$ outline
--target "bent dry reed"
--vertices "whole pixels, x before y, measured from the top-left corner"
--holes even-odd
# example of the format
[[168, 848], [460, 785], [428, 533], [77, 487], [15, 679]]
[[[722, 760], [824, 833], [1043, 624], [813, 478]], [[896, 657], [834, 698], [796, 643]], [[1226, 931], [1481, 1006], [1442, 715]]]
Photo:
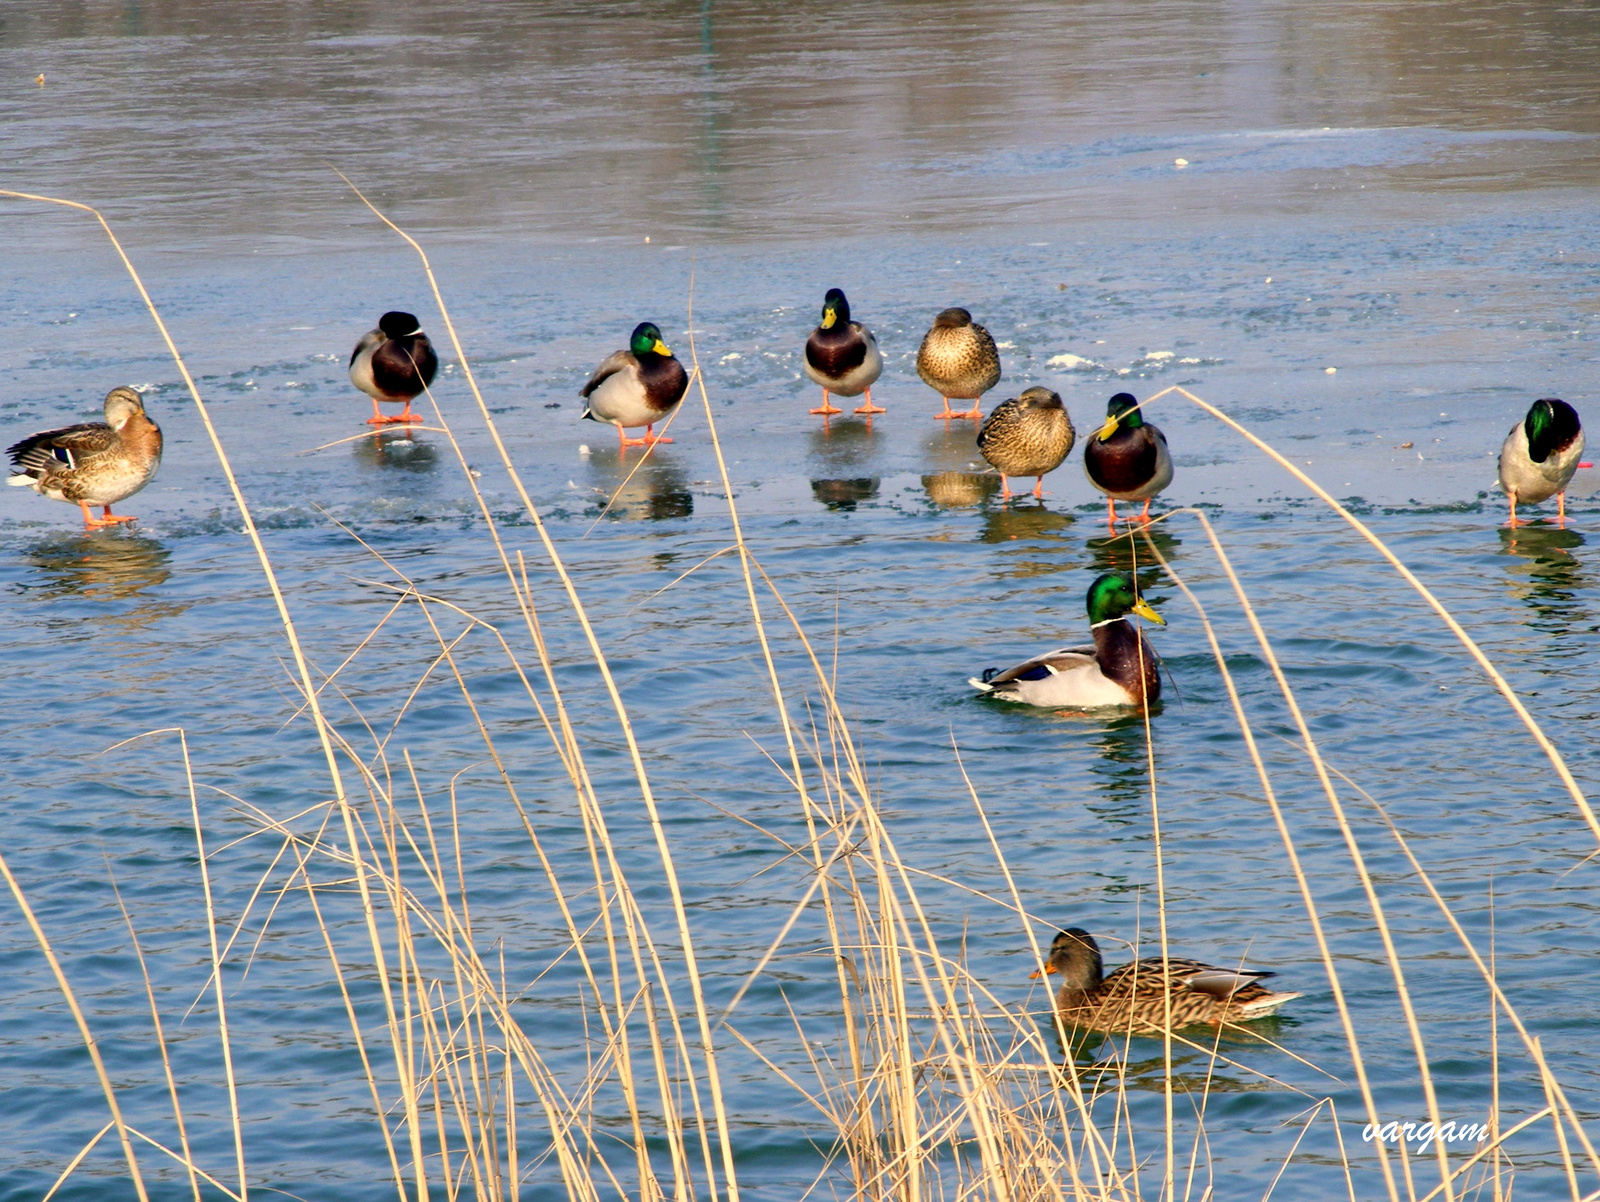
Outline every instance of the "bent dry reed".
[[[496, 1200], [559, 1187], [569, 1198], [738, 1198], [741, 1127], [723, 1084], [729, 1058], [762, 1066], [819, 1138], [818, 1182], [832, 1193], [871, 1199], [1093, 1199], [1207, 1197], [1215, 1179], [1205, 1117], [1216, 1067], [1233, 1064], [1217, 1035], [1160, 1037], [1157, 1119], [1143, 1102], [1152, 1079], [1129, 1040], [1090, 1066], [1058, 1053], [1073, 1038], [1043, 1014], [1008, 1002], [972, 971], [923, 898], [924, 870], [902, 856], [829, 673], [743, 533], [724, 464], [721, 470], [748, 607], [749, 631], [771, 689], [776, 768], [790, 784], [807, 840], [776, 850], [807, 865], [808, 888], [737, 991], [712, 1000], [695, 951], [711, 920], [689, 910], [631, 716], [574, 581], [505, 450], [422, 250], [414, 242], [483, 425], [537, 535], [536, 559], [506, 542], [436, 401], [435, 419], [459, 458], [505, 580], [500, 597], [443, 597], [427, 591], [376, 552], [396, 602], [427, 628], [519, 822], [566, 936], [558, 949], [578, 967], [577, 1003], [590, 1024], [587, 1068], [577, 1076], [551, 1067], [558, 1054], [516, 1008], [521, 993], [476, 927], [455, 798], [430, 796], [407, 752], [357, 748], [323, 712], [336, 674], [314, 671], [198, 391], [171, 347], [220, 457], [285, 627], [302, 709], [325, 753], [332, 799], [290, 817], [243, 805], [280, 849], [282, 904], [303, 905], [321, 932], [372, 1104], [374, 1146], [400, 1199], [445, 1196]], [[1510, 1123], [1491, 1109], [1488, 1137], [1464, 1157], [1445, 1147], [1425, 1039], [1376, 890], [1352, 833], [1374, 820], [1346, 809], [1222, 544], [1202, 514], [1193, 514], [1214, 549], [1301, 731], [1304, 751], [1344, 835], [1394, 983], [1434, 1136], [1415, 1161], [1379, 1137], [1345, 1151], [1330, 1098], [1308, 1098], [1303, 1131], [1329, 1123], [1341, 1155], [1322, 1167], [1330, 1195], [1505, 1196], [1513, 1168], [1503, 1141], [1536, 1123], [1548, 1123], [1574, 1193], [1600, 1170], [1592, 1144], [1540, 1047], [1399, 832], [1377, 815], [1479, 970], [1492, 996], [1486, 1038], [1509, 1022], [1547, 1107]], [[152, 1157], [193, 1191], [246, 1199], [253, 1183], [234, 1070], [224, 1057], [232, 1123], [233, 1163], [196, 1163], [184, 1117], [182, 1081], [170, 1079], [171, 1139], [152, 1133], [168, 1116], [125, 1113], [45, 929], [33, 919], [22, 883], [4, 871], [58, 977], [100, 1078], [127, 1175], [142, 1199]], [[496, 647], [548, 742], [568, 788], [583, 871], [575, 876], [528, 809], [517, 778], [534, 769], [506, 763], [457, 649], [466, 635]], [[838, 1002], [824, 1025], [797, 1016], [795, 1042], [771, 1047], [741, 1030], [739, 1006], [798, 930], [822, 938], [824, 971]], [[1290, 830], [1208, 617], [1170, 565], [1163, 565], [1199, 613], [1324, 962], [1370, 1129], [1385, 1131], [1363, 1066], [1361, 1038]], [[581, 724], [550, 651], [545, 623], [571, 624], [587, 647], [613, 717], [603, 732]], [[1042, 969], [1041, 917], [1029, 914], [977, 794], [973, 813], [1007, 890], [973, 901], [1013, 916], [1017, 941]], [[220, 1042], [231, 1046], [220, 970], [234, 935], [214, 917], [203, 830], [194, 806]], [[634, 851], [612, 828], [622, 807], [643, 812], [665, 892], [638, 885]], [[600, 740], [621, 741], [636, 784], [632, 796], [602, 796], [586, 758]], [[1147, 717], [1159, 949], [1168, 954], [1158, 782]], [[797, 680], [779, 673], [775, 646], [801, 649], [810, 670]], [[723, 456], [693, 342], [694, 376], [720, 466]], [[1177, 1080], [1175, 1060], [1199, 1056], [1199, 1079]], [[1132, 553], [1160, 562], [1159, 547], [1145, 536]], [[360, 672], [362, 642], [337, 673]], [[63, 1182], [86, 1162], [97, 1136], [61, 1176]], [[487, 620], [510, 603], [514, 627]], [[158, 1035], [152, 1052], [167, 1064], [167, 1037]]]

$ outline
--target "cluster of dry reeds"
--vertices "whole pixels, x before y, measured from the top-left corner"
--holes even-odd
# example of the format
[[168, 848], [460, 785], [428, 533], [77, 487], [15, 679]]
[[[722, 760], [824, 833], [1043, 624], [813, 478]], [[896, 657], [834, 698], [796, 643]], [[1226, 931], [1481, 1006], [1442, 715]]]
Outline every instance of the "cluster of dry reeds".
[[[1161, 1038], [1160, 1121], [1152, 1126], [1124, 1046], [1089, 1067], [1070, 1054], [1071, 1034], [991, 992], [928, 913], [917, 887], [931, 874], [902, 858], [826, 668], [742, 533], [697, 355], [695, 379], [729, 501], [733, 542], [784, 748], [775, 768], [787, 777], [807, 839], [781, 851], [805, 864], [809, 885], [739, 989], [721, 1002], [708, 998], [696, 957], [694, 924], [631, 719], [578, 591], [498, 435], [421, 247], [392, 225], [418, 252], [480, 419], [539, 539], [537, 564], [507, 545], [441, 410], [434, 411], [481, 508], [521, 629], [500, 629], [458, 599], [428, 594], [390, 563], [396, 606], [413, 605], [437, 638], [433, 665], [453, 676], [542, 872], [566, 937], [550, 954], [572, 959], [590, 1038], [581, 1075], [551, 1067], [571, 1049], [543, 1047], [489, 942], [477, 933], [454, 797], [429, 799], [408, 756], [368, 755], [348, 743], [322, 711], [331, 676], [317, 679], [207, 409], [153, 305], [149, 305], [210, 435], [282, 619], [305, 714], [322, 745], [333, 799], [292, 817], [252, 810], [261, 832], [278, 839], [291, 890], [321, 930], [370, 1091], [375, 1137], [400, 1200], [469, 1197], [481, 1202], [564, 1193], [570, 1199], [739, 1199], [740, 1120], [730, 1112], [721, 1063], [740, 1047], [792, 1092], [801, 1123], [824, 1134], [813, 1190], [873, 1201], [1202, 1198], [1221, 1196], [1205, 1133], [1211, 1070], [1229, 1062], [1217, 1043]], [[1538, 1043], [1397, 828], [1389, 829], [1493, 995], [1492, 1040], [1507, 1020], [1548, 1103], [1542, 1111], [1506, 1122], [1491, 1098], [1489, 1138], [1464, 1152], [1435, 1141], [1421, 1160], [1381, 1141], [1347, 1145], [1329, 1099], [1309, 1099], [1307, 1120], [1331, 1124], [1340, 1160], [1324, 1164], [1325, 1196], [1509, 1197], [1511, 1167], [1505, 1141], [1536, 1122], [1550, 1124], [1574, 1199], [1600, 1174], [1600, 1159]], [[162, 1145], [146, 1133], [157, 1116], [125, 1116], [65, 972], [8, 865], [0, 866], [77, 1021], [106, 1097], [111, 1121], [60, 1174], [65, 1183], [101, 1137], [115, 1131], [137, 1196], [147, 1198], [142, 1166], [154, 1154], [180, 1166], [194, 1196], [249, 1197], [250, 1167], [231, 1056], [222, 968], [229, 942], [213, 911], [204, 837], [189, 778], [234, 1139], [234, 1164], [196, 1164], [154, 997], [149, 997], [178, 1139]], [[572, 848], [551, 849], [524, 803], [455, 654], [461, 623], [497, 644], [561, 763], [582, 832], [582, 874], [560, 873]], [[1250, 600], [1205, 514], [1180, 511], [1204, 530], [1287, 706], [1364, 890], [1407, 1025], [1429, 1122], [1442, 1123], [1422, 1031], [1346, 799], [1360, 790], [1325, 764]], [[826, 932], [826, 969], [838, 1006], [822, 1029], [793, 1017], [803, 1063], [742, 1033], [738, 1008], [802, 921]], [[1321, 954], [1365, 1112], [1356, 1122], [1382, 1124], [1351, 1011], [1299, 855], [1213, 627], [1199, 601], [1147, 537], [1132, 552], [1162, 562], [1203, 623]], [[572, 623], [586, 642], [631, 761], [637, 797], [601, 797], [541, 623]], [[1369, 539], [1453, 630], [1545, 749], [1591, 831], [1600, 827], [1556, 750], [1466, 633], [1366, 528], [1280, 456], [1199, 398], [1176, 388], [1288, 469]], [[606, 815], [619, 804], [643, 806], [671, 913], [642, 902]], [[1026, 910], [977, 793], [970, 797], [1006, 891], [972, 896], [1007, 913], [1041, 965], [1040, 922]], [[1160, 800], [1152, 750], [1150, 772], [1160, 951], [1167, 947]], [[339, 947], [333, 931], [349, 929], [324, 910], [355, 901], [365, 935], [360, 947]], [[802, 648], [811, 668], [804, 680], [782, 679], [773, 644]], [[1197, 1089], [1175, 1084], [1174, 1049], [1207, 1064]], [[382, 1005], [366, 1005], [350, 964], [373, 965]]]

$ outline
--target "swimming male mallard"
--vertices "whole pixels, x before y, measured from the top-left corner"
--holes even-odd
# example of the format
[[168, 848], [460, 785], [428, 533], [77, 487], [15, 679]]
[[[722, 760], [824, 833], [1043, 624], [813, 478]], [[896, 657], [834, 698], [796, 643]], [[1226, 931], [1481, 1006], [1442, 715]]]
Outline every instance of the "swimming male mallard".
[[1108, 496], [1109, 520], [1114, 534], [1117, 520], [1115, 500], [1146, 502], [1139, 520], [1148, 525], [1150, 500], [1170, 484], [1173, 477], [1173, 466], [1164, 435], [1159, 428], [1143, 421], [1135, 396], [1119, 392], [1108, 401], [1106, 423], [1086, 441], [1083, 457], [1085, 471], [1092, 484]]
[[1515, 515], [1518, 502], [1537, 504], [1554, 495], [1558, 498], [1558, 523], [1564, 526], [1564, 495], [1581, 457], [1585, 441], [1578, 415], [1572, 406], [1559, 399], [1545, 398], [1534, 402], [1523, 421], [1513, 427], [1504, 441], [1499, 458], [1499, 481], [1510, 502], [1510, 526], [1514, 528], [1522, 524]]
[[[671, 415], [687, 394], [689, 378], [685, 369], [662, 340], [658, 326], [644, 321], [634, 328], [628, 349], [615, 352], [602, 361], [579, 394], [589, 401], [581, 417], [617, 425], [621, 449], [633, 445], [649, 446], [659, 442], [671, 443], [672, 439], [653, 435], [653, 425]], [[623, 428], [645, 426], [644, 438], [629, 439]]]
[[[1266, 1017], [1302, 993], [1273, 991], [1258, 983], [1276, 973], [1222, 968], [1191, 959], [1151, 957], [1139, 960], [1104, 974], [1101, 954], [1095, 939], [1082, 928], [1067, 928], [1054, 937], [1044, 972], [1064, 978], [1054, 1002], [1063, 1027], [1109, 1032], [1156, 1033], [1201, 1024], [1230, 1024]], [[1170, 996], [1170, 1027], [1166, 997]]]
[[969, 683], [986, 695], [1027, 705], [1084, 709], [1133, 706], [1141, 707], [1160, 698], [1160, 684], [1157, 655], [1125, 617], [1130, 612], [1164, 626], [1165, 620], [1139, 596], [1132, 578], [1114, 571], [1097, 577], [1088, 590], [1086, 606], [1094, 641], [1092, 646], [1062, 648], [1040, 655], [1002, 672], [988, 668], [981, 678], [969, 678]]
[[823, 389], [822, 405], [809, 411], [813, 414], [829, 416], [843, 412], [830, 404], [830, 393], [850, 397], [866, 394], [865, 404], [856, 408], [854, 413], [868, 415], [887, 412], [872, 403], [870, 388], [882, 373], [883, 363], [874, 335], [860, 323], [851, 320], [849, 302], [841, 289], [833, 288], [826, 293], [820, 324], [809, 337], [804, 350], [803, 369], [806, 375]]
[[1011, 497], [1006, 477], [1034, 475], [1038, 478], [1032, 495], [1042, 497], [1042, 476], [1060, 465], [1070, 453], [1075, 441], [1075, 431], [1059, 395], [1048, 388], [1035, 386], [998, 406], [983, 424], [977, 436], [977, 445], [984, 458], [1001, 473], [1002, 499]]
[[[80, 505], [86, 531], [136, 520], [133, 516], [112, 514], [110, 507], [142, 489], [156, 473], [162, 453], [163, 437], [158, 425], [146, 415], [140, 394], [129, 386], [111, 389], [103, 403], [105, 422], [88, 422], [31, 435], [8, 448], [15, 474], [8, 478], [9, 485], [30, 487], [42, 496]], [[101, 518], [91, 516], [90, 506], [102, 507]]]
[[[917, 358], [917, 371], [922, 380], [941, 394], [945, 409], [935, 417], [942, 419], [961, 418], [981, 420], [980, 398], [1000, 381], [1002, 372], [997, 348], [993, 338], [984, 327], [973, 322], [968, 309], [956, 307], [939, 312], [921, 344]], [[950, 398], [973, 400], [972, 410], [956, 413], [949, 408]]]
[[[417, 318], [410, 313], [391, 311], [381, 316], [377, 328], [363, 335], [354, 348], [349, 365], [349, 375], [353, 385], [373, 399], [374, 414], [367, 424], [420, 423], [423, 419], [412, 411], [410, 402], [430, 385], [438, 369], [438, 358]], [[378, 407], [380, 403], [404, 403], [405, 410], [399, 415], [383, 415]]]

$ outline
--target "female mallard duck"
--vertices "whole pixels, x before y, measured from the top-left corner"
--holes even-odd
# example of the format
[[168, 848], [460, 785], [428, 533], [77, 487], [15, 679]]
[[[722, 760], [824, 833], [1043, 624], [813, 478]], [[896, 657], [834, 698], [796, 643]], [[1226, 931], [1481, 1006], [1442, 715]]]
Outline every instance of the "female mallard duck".
[[1058, 394], [1046, 388], [1035, 386], [998, 406], [982, 426], [977, 437], [977, 444], [983, 457], [1001, 473], [1002, 499], [1011, 498], [1006, 477], [1033, 475], [1037, 477], [1033, 496], [1042, 497], [1042, 476], [1059, 466], [1067, 457], [1075, 442], [1075, 430]]
[[1132, 579], [1120, 573], [1106, 573], [1097, 578], [1089, 588], [1086, 605], [1094, 640], [1093, 646], [1062, 648], [1041, 655], [1002, 672], [988, 668], [981, 678], [971, 678], [968, 682], [983, 693], [1004, 700], [1037, 706], [1085, 709], [1134, 706], [1142, 708], [1160, 698], [1158, 659], [1141, 634], [1125, 620], [1130, 611], [1163, 626], [1165, 620], [1138, 595]]
[[[957, 307], [940, 312], [921, 344], [917, 358], [917, 371], [922, 380], [942, 395], [945, 409], [935, 417], [942, 419], [961, 418], [981, 420], [980, 398], [1000, 381], [1002, 372], [997, 347], [992, 337], [984, 327], [973, 322], [968, 310]], [[973, 400], [971, 411], [953, 412], [949, 404], [950, 398]]]
[[[32, 487], [39, 495], [80, 505], [86, 531], [137, 520], [129, 515], [113, 515], [110, 507], [142, 489], [156, 473], [164, 444], [160, 428], [145, 413], [140, 393], [129, 387], [117, 387], [107, 394], [103, 407], [106, 421], [83, 423], [32, 435], [7, 448], [15, 473], [8, 478], [9, 485]], [[90, 512], [90, 506], [101, 506], [102, 516], [96, 519]]]
[[851, 398], [866, 393], [866, 403], [853, 411], [858, 414], [870, 415], [887, 412], [872, 403], [870, 388], [882, 373], [883, 361], [873, 334], [860, 323], [851, 320], [849, 304], [843, 291], [834, 287], [826, 293], [820, 324], [809, 337], [804, 350], [803, 367], [805, 374], [824, 389], [822, 405], [809, 411], [813, 414], [829, 416], [843, 412], [830, 404], [830, 393]]
[[[579, 394], [589, 401], [582, 415], [585, 419], [609, 422], [617, 426], [621, 448], [674, 441], [653, 435], [653, 425], [671, 415], [688, 393], [689, 375], [662, 340], [658, 326], [644, 321], [633, 330], [628, 350], [617, 351], [603, 360]], [[624, 434], [624, 427], [645, 426], [645, 437], [631, 440]]]
[[1129, 393], [1118, 393], [1108, 402], [1106, 423], [1086, 442], [1083, 458], [1086, 474], [1095, 487], [1107, 495], [1111, 528], [1115, 532], [1117, 518], [1115, 500], [1145, 501], [1139, 520], [1148, 525], [1150, 500], [1170, 484], [1173, 477], [1173, 466], [1164, 435], [1157, 426], [1143, 422], [1136, 398]]
[[1564, 527], [1564, 494], [1580, 461], [1585, 441], [1578, 415], [1570, 405], [1559, 399], [1547, 398], [1535, 401], [1522, 422], [1513, 427], [1504, 441], [1499, 458], [1499, 481], [1510, 502], [1510, 526], [1514, 528], [1522, 524], [1515, 515], [1518, 502], [1537, 504], [1554, 495], [1558, 500], [1558, 522]]
[[[438, 369], [438, 358], [417, 318], [410, 313], [391, 311], [381, 316], [377, 328], [366, 333], [355, 346], [349, 365], [349, 376], [355, 387], [373, 398], [374, 414], [367, 424], [420, 423], [423, 419], [412, 411], [410, 402], [430, 385]], [[399, 415], [382, 415], [378, 402], [405, 404], [405, 410]]]
[[[1054, 938], [1044, 972], [1064, 978], [1054, 1004], [1064, 1027], [1116, 1033], [1158, 1033], [1200, 1024], [1223, 1025], [1267, 1017], [1288, 1001], [1304, 995], [1297, 992], [1275, 992], [1258, 983], [1276, 973], [1223, 968], [1184, 958], [1144, 958], [1104, 974], [1101, 953], [1091, 934], [1079, 928], [1067, 928]], [[1170, 1000], [1170, 1029], [1168, 1025], [1168, 996]]]

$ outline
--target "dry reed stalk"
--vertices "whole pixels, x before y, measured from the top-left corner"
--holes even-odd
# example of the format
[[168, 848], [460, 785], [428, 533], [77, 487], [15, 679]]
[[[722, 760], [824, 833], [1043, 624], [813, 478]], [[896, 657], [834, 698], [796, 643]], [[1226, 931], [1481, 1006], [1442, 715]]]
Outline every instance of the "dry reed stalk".
[[1146, 404], [1172, 392], [1178, 393], [1243, 436], [1286, 470], [1366, 539], [1417, 592], [1456, 636], [1521, 720], [1554, 767], [1592, 834], [1600, 842], [1600, 822], [1560, 753], [1515, 692], [1477, 644], [1454, 617], [1375, 533], [1288, 459], [1226, 414], [1180, 386], [1172, 386], [1153, 395], [1140, 404]]
[[[1370, 1123], [1380, 1126], [1380, 1118], [1348, 1004], [1310, 885], [1238, 692], [1236, 684], [1205, 608], [1162, 554], [1154, 541], [1146, 536], [1146, 544], [1153, 557], [1184, 594], [1200, 620], [1230, 700], [1235, 717], [1293, 873], [1314, 936], [1340, 1019]], [[1398, 1189], [1389, 1164], [1386, 1147], [1380, 1142], [1377, 1146], [1380, 1167], [1391, 1202], [1399, 1202]], [[1185, 510], [1203, 523], [1209, 526], [1204, 514], [1197, 510]]]
[[[420, 244], [373, 205], [342, 173], [338, 173], [373, 214], [413, 248], [420, 260], [464, 376], [504, 468], [540, 538], [545, 551], [562, 584], [601, 675], [627, 745], [667, 883], [700, 1036], [702, 1064], [716, 1122], [723, 1179], [729, 1202], [740, 1202], [727, 1113], [710, 1028], [710, 1017], [703, 991], [681, 887], [659, 813], [627, 711], [596, 634], [574, 584], [507, 451], [470, 366], [426, 254]], [[717, 1182], [707, 1158], [708, 1186], [713, 1202], [718, 1200]], [[698, 1107], [698, 1090], [691, 1091]]]

